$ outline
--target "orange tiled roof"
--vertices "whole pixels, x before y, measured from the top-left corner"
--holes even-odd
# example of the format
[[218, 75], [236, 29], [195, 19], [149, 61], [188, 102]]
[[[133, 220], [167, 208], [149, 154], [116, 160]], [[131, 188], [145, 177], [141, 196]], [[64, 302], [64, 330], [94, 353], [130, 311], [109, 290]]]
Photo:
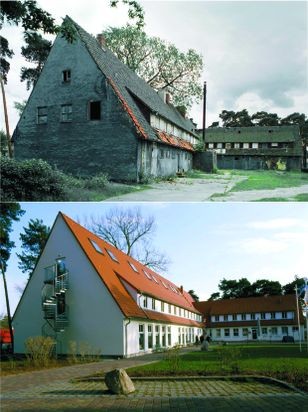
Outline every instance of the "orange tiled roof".
[[183, 139], [179, 138], [160, 130], [156, 129], [156, 133], [160, 140], [165, 143], [174, 146], [185, 149], [191, 151], [195, 151], [194, 146], [189, 142]]
[[[201, 314], [194, 306], [194, 299], [186, 292], [181, 293], [180, 289], [174, 284], [165, 278], [161, 276], [100, 238], [77, 223], [64, 214], [60, 213], [65, 222], [73, 234], [93, 266], [125, 316], [130, 317], [147, 318], [154, 319], [156, 315], [151, 311], [146, 311], [140, 308], [126, 289], [121, 280], [122, 279], [139, 292], [178, 306], [196, 313]], [[197, 322], [187, 319], [166, 315], [166, 318], [175, 319], [182, 324], [189, 322], [193, 322], [201, 327], [202, 323]], [[103, 253], [98, 252], [90, 241], [94, 241]], [[116, 260], [111, 257], [113, 255]]]

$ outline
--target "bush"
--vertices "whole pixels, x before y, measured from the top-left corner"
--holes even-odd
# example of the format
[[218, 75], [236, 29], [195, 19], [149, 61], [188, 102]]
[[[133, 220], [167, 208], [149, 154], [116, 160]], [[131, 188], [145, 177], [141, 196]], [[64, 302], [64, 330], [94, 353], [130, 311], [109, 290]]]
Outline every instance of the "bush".
[[31, 337], [26, 340], [25, 343], [27, 358], [34, 366], [39, 367], [47, 367], [53, 355], [54, 347], [56, 343], [51, 337], [35, 336], [37, 337]]
[[59, 171], [55, 170], [46, 162], [39, 159], [35, 159], [23, 161], [19, 161], [5, 157], [1, 157], [0, 161], [1, 173], [1, 201], [38, 201], [63, 200], [64, 196], [64, 180], [62, 175]]
[[237, 347], [227, 346], [223, 344], [224, 345], [218, 348], [217, 349], [217, 353], [219, 361], [220, 359], [222, 369], [228, 370], [227, 369], [231, 370], [232, 373], [239, 373], [240, 371], [240, 362], [239, 362], [242, 356], [241, 348]]

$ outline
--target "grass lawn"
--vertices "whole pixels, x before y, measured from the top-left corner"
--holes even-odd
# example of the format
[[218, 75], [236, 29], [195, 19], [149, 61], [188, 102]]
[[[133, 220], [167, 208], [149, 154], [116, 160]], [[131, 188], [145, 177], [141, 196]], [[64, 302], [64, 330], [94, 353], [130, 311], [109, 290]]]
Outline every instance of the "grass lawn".
[[226, 174], [231, 173], [231, 175], [247, 176], [247, 179], [237, 183], [231, 190], [233, 192], [237, 191], [260, 190], [271, 190], [277, 188], [281, 188], [298, 187], [305, 184], [308, 184], [308, 174], [299, 172], [266, 171], [262, 170], [255, 171], [237, 170], [233, 170], [231, 171], [222, 171], [226, 173]]
[[207, 376], [216, 375], [245, 375], [250, 374], [265, 375], [286, 381], [304, 390], [308, 390], [308, 354], [305, 346], [300, 353], [298, 344], [244, 344], [240, 345], [234, 344], [227, 346], [212, 344], [209, 352], [193, 351], [180, 356], [175, 352], [167, 352], [165, 359], [156, 363], [128, 369], [129, 376], [150, 376], [187, 375], [203, 375]]

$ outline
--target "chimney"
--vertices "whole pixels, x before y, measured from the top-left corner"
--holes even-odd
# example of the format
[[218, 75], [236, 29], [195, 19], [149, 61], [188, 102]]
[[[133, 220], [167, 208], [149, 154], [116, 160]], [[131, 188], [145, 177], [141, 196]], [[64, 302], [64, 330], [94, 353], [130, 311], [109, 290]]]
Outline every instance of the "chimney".
[[165, 103], [167, 104], [171, 104], [171, 99], [172, 101], [171, 94], [167, 92], [165, 94]]
[[101, 48], [105, 51], [106, 49], [106, 41], [104, 35], [100, 33], [101, 34], [97, 34], [96, 39], [98, 42]]
[[183, 294], [183, 286], [181, 285], [179, 289], [181, 294]]

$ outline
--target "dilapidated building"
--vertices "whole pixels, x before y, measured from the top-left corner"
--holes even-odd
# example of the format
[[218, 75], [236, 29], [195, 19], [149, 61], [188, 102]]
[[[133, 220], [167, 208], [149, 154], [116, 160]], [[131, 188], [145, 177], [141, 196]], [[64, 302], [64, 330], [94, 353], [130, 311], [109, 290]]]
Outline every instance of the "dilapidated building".
[[194, 146], [199, 140], [194, 124], [180, 114], [172, 104], [169, 95], [163, 91], [157, 92], [118, 59], [105, 45], [102, 37], [95, 38], [89, 34], [67, 16], [65, 22], [71, 24], [75, 39], [71, 44], [62, 35], [57, 36], [40, 76], [32, 92], [13, 135], [16, 159], [42, 158], [64, 171], [77, 175], [94, 175], [105, 172], [112, 180], [137, 181], [146, 176], [168, 176], [180, 171], [192, 169]]
[[206, 129], [205, 138], [205, 146], [206, 150], [217, 152], [217, 167], [223, 169], [269, 169], [276, 168], [278, 161], [282, 168], [289, 170], [300, 170], [302, 166], [303, 151], [299, 128], [297, 125], [292, 126], [257, 126], [253, 127], [211, 128]]

